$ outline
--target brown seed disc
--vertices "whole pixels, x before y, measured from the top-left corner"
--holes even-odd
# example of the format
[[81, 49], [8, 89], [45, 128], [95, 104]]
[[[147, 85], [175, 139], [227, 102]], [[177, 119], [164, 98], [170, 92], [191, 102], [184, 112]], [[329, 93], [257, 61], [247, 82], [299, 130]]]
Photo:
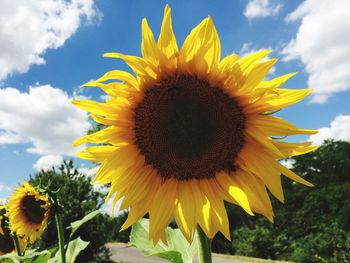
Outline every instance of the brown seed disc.
[[16, 249], [15, 248], [14, 243], [12, 238], [11, 233], [9, 228], [5, 227], [5, 223], [1, 222], [0, 223], [4, 223], [2, 224], [2, 228], [4, 233], [3, 235], [0, 235], [0, 255], [1, 253], [6, 254], [11, 252]]
[[32, 223], [41, 224], [44, 218], [46, 210], [44, 208], [40, 207], [45, 204], [45, 202], [41, 200], [36, 200], [34, 196], [27, 196], [23, 198], [21, 205], [21, 207], [25, 214], [27, 220]]
[[213, 87], [205, 80], [190, 75], [176, 75], [161, 80], [157, 85], [147, 88], [143, 99], [134, 110], [135, 114], [135, 130], [136, 144], [144, 155], [146, 163], [154, 167], [163, 179], [174, 178], [178, 180], [213, 178], [218, 171], [225, 170], [235, 171], [235, 160], [244, 143], [244, 132], [245, 118], [241, 107], [219, 87]]

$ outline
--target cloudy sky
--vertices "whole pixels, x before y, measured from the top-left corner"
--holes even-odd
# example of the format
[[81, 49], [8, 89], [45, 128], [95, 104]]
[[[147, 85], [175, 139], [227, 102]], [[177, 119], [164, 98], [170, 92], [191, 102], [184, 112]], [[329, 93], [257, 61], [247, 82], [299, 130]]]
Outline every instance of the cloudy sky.
[[[314, 93], [306, 100], [277, 114], [302, 127], [319, 129], [319, 134], [309, 137], [300, 137], [292, 140], [303, 139], [310, 140], [319, 145], [326, 137], [350, 141], [350, 33], [350, 0], [317, 0], [299, 1], [257, 0], [183, 1], [51, 0], [0, 0], [0, 200], [9, 195], [13, 186], [37, 171], [59, 164], [63, 159], [74, 158], [76, 150], [71, 145], [75, 139], [85, 134], [90, 125], [86, 118], [86, 114], [70, 105], [72, 98], [89, 97], [103, 101], [103, 95], [94, 89], [80, 89], [80, 85], [92, 79], [96, 79], [108, 70], [117, 69], [130, 70], [120, 61], [103, 58], [101, 53], [113, 51], [140, 56], [141, 30], [141, 20], [145, 16], [154, 32], [158, 36], [165, 4], [169, 3], [172, 8], [174, 30], [180, 46], [192, 28], [209, 15], [213, 18], [222, 43], [222, 55], [234, 53], [244, 55], [262, 49], [270, 49], [274, 51], [270, 57], [278, 57], [279, 61], [267, 78], [272, 78], [286, 73], [298, 71], [298, 75], [287, 82], [286, 87], [293, 88], [313, 87]], [[76, 161], [81, 170], [90, 173], [89, 164]]]

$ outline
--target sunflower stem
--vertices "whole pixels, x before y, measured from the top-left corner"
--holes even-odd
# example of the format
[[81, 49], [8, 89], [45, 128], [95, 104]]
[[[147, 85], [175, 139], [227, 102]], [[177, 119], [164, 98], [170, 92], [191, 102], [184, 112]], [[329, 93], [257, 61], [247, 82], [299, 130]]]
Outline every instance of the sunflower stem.
[[61, 263], [66, 263], [65, 251], [64, 244], [64, 234], [63, 229], [62, 218], [60, 214], [58, 213], [56, 213], [55, 217], [57, 230], [58, 236], [59, 247], [61, 258]]
[[211, 240], [209, 239], [199, 225], [198, 227], [197, 225], [197, 230], [199, 250], [199, 262], [202, 263], [212, 263], [211, 246]]
[[13, 233], [12, 237], [13, 239], [14, 244], [16, 252], [18, 256], [22, 256], [22, 254], [19, 241], [18, 237], [16, 233]]

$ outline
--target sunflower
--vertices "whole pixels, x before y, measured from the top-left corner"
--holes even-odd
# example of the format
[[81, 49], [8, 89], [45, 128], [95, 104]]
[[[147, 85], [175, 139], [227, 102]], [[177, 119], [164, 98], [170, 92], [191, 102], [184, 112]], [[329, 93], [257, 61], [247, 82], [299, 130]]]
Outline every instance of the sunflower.
[[[0, 256], [8, 253], [12, 253], [15, 252], [15, 247], [13, 239], [11, 235], [11, 232], [9, 228], [8, 228], [6, 215], [6, 207], [0, 205]], [[21, 250], [22, 251], [23, 251], [25, 247], [25, 243], [23, 239], [19, 239], [19, 243]]]
[[8, 210], [7, 214], [9, 218], [9, 224], [11, 231], [16, 233], [18, 236], [23, 237], [31, 243], [35, 242], [41, 235], [47, 226], [51, 204], [48, 198], [40, 193], [32, 186], [27, 182], [23, 181], [21, 186], [17, 187], [13, 195], [8, 199], [9, 201], [7, 206]]
[[1, 223], [0, 230], [0, 256], [9, 253], [13, 253], [11, 252], [15, 251], [15, 246], [13, 240], [11, 236], [10, 230], [5, 226], [5, 220], [4, 216], [0, 216], [0, 225]]
[[281, 164], [280, 159], [309, 152], [315, 149], [309, 142], [293, 143], [284, 142], [277, 138], [298, 134], [314, 134], [313, 130], [300, 129], [283, 119], [272, 116], [272, 113], [299, 101], [310, 93], [311, 89], [293, 90], [280, 88], [294, 73], [264, 81], [265, 76], [277, 60], [273, 59], [262, 61], [271, 51], [260, 51], [242, 58], [234, 53], [221, 59], [220, 41], [212, 20], [209, 16], [192, 30], [179, 50], [172, 28], [171, 9], [166, 5], [159, 37], [157, 43], [145, 18], [142, 22], [142, 57], [131, 56], [118, 53], [105, 53], [105, 57], [124, 59], [137, 76], [118, 70], [111, 70], [95, 81], [89, 82], [82, 86], [100, 87], [109, 97], [104, 104], [89, 100], [74, 100], [73, 105], [90, 112], [93, 120], [108, 127], [79, 139], [73, 145], [88, 143], [98, 144], [77, 153], [83, 159], [90, 160], [101, 164], [94, 181], [103, 184], [110, 184], [109, 198], [114, 195], [113, 205], [122, 198], [121, 209], [130, 208], [129, 216], [122, 229], [127, 228], [148, 212], [150, 220], [150, 238], [156, 244], [160, 239], [165, 240], [165, 228], [173, 218], [187, 239], [191, 241], [198, 224], [210, 239], [219, 231], [230, 239], [229, 224], [224, 200], [239, 205], [249, 214], [259, 213], [273, 221], [273, 213], [267, 189], [280, 201], [284, 201], [281, 179], [281, 174], [307, 186], [313, 186]]
[[4, 235], [3, 225], [4, 217], [5, 216], [2, 214], [6, 212], [5, 207], [5, 206], [0, 205], [0, 235]]
[[4, 205], [0, 205], [0, 235], [4, 235], [5, 224], [5, 220], [6, 208]]

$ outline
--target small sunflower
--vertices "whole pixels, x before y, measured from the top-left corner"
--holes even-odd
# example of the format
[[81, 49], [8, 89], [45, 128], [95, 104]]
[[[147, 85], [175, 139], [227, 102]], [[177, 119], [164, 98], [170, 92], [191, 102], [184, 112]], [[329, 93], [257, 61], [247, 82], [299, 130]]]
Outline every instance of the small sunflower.
[[4, 219], [3, 210], [5, 214], [6, 209], [5, 211], [5, 206], [0, 205], [0, 235], [4, 235], [3, 224]]
[[[11, 231], [8, 227], [6, 213], [6, 207], [4, 206], [0, 206], [0, 256], [8, 253], [12, 253], [15, 252], [15, 247], [13, 239], [11, 235]], [[19, 243], [21, 248], [21, 251], [23, 251], [25, 247], [25, 243], [23, 239], [19, 239]]]
[[0, 235], [4, 235], [5, 223], [5, 217], [6, 211], [6, 207], [2, 205], [0, 205]]
[[220, 41], [211, 17], [204, 19], [188, 36], [179, 50], [172, 28], [171, 10], [166, 5], [159, 37], [157, 43], [145, 18], [142, 22], [142, 57], [131, 56], [118, 53], [107, 53], [103, 56], [123, 59], [137, 76], [118, 70], [108, 72], [100, 78], [84, 85], [100, 88], [110, 96], [104, 103], [87, 100], [74, 100], [74, 105], [91, 113], [93, 120], [108, 127], [79, 139], [74, 144], [94, 143], [100, 145], [89, 147], [77, 155], [84, 159], [102, 163], [95, 177], [96, 183], [111, 184], [108, 198], [115, 194], [113, 203], [122, 198], [121, 209], [130, 208], [129, 216], [122, 228], [127, 228], [148, 212], [150, 220], [150, 237], [154, 243], [165, 239], [165, 228], [173, 218], [187, 239], [191, 240], [198, 224], [211, 239], [219, 230], [230, 240], [229, 224], [224, 200], [239, 205], [249, 214], [260, 213], [272, 221], [273, 213], [266, 187], [279, 201], [284, 201], [281, 179], [281, 174], [307, 186], [312, 185], [279, 163], [279, 159], [306, 153], [315, 149], [309, 142], [291, 143], [280, 141], [276, 136], [283, 137], [296, 134], [312, 134], [316, 131], [300, 129], [280, 118], [270, 115], [276, 111], [302, 100], [311, 90], [291, 90], [279, 88], [294, 74], [288, 74], [264, 82], [264, 78], [277, 59], [262, 61], [270, 51], [261, 51], [242, 58], [235, 54], [221, 58]]
[[8, 199], [9, 201], [7, 206], [8, 208], [7, 214], [9, 218], [9, 224], [11, 231], [16, 233], [18, 236], [23, 237], [31, 243], [35, 242], [41, 235], [47, 226], [51, 204], [48, 198], [40, 193], [32, 186], [27, 182], [23, 181], [21, 186], [17, 187], [13, 195]]
[[10, 231], [5, 225], [5, 220], [4, 216], [0, 216], [0, 256], [9, 253], [13, 253], [11, 252], [15, 251], [15, 247]]

